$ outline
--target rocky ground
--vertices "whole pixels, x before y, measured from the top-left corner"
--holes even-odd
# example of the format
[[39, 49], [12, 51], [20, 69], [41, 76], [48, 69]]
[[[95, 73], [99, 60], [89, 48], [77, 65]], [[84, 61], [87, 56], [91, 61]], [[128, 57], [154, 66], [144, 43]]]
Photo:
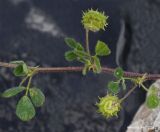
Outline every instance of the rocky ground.
[[[108, 44], [112, 51], [111, 57], [106, 58], [102, 58], [102, 64], [112, 67], [116, 67], [116, 62], [126, 70], [142, 72], [150, 72], [159, 73], [159, 61], [160, 57], [159, 52], [160, 47], [159, 42], [160, 39], [159, 34], [160, 28], [159, 23], [160, 19], [159, 12], [160, 0], [120, 0], [103, 0], [99, 1], [95, 0], [86, 2], [87, 1], [73, 0], [68, 1], [44, 0], [0, 0], [0, 61], [22, 60], [26, 61], [29, 65], [36, 66], [36, 65], [45, 66], [62, 66], [81, 65], [78, 63], [67, 63], [64, 58], [64, 53], [68, 48], [64, 43], [64, 37], [69, 36], [73, 37], [79, 41], [84, 43], [84, 31], [80, 22], [82, 11], [91, 8], [102, 10], [106, 12], [109, 16], [109, 25], [107, 31], [94, 34], [91, 34], [91, 49], [93, 50], [95, 42], [99, 39], [104, 41]], [[126, 101], [123, 105], [125, 106], [119, 114], [119, 117], [107, 120], [98, 114], [96, 112], [95, 102], [98, 100], [98, 96], [104, 96], [107, 90], [106, 87], [107, 81], [112, 79], [112, 76], [103, 74], [99, 75], [94, 75], [91, 73], [84, 77], [79, 73], [58, 73], [54, 74], [40, 74], [35, 77], [33, 83], [41, 88], [44, 92], [46, 96], [46, 100], [45, 105], [37, 110], [36, 118], [26, 124], [17, 119], [15, 112], [15, 107], [19, 96], [9, 99], [0, 99], [0, 132], [124, 132], [132, 120], [135, 113], [139, 107], [144, 102], [145, 96], [144, 91], [137, 89]], [[0, 82], [1, 92], [10, 87], [17, 85], [20, 80], [14, 77], [10, 70], [4, 68], [0, 68]]]
[[[159, 132], [160, 130], [160, 111], [159, 107], [155, 109], [149, 109], [146, 105], [145, 103], [141, 105], [141, 106], [135, 115], [133, 119], [131, 124], [128, 127], [127, 132], [143, 132], [141, 131], [146, 132]], [[156, 82], [151, 85], [155, 86], [158, 90], [157, 94], [159, 95], [160, 93], [160, 80], [157, 80]], [[149, 94], [145, 95], [148, 96], [148, 95]]]

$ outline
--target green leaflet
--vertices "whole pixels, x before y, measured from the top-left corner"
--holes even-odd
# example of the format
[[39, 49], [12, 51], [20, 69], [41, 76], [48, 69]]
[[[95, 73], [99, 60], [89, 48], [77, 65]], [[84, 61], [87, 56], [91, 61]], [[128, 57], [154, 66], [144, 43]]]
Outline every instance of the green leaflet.
[[78, 42], [77, 43], [77, 47], [76, 48], [77, 50], [84, 51], [84, 49], [82, 45]]
[[23, 121], [28, 121], [32, 119], [35, 115], [35, 109], [31, 101], [28, 96], [25, 96], [21, 97], [21, 98], [18, 103], [16, 109], [16, 114], [19, 118], [20, 119]]
[[83, 51], [82, 51], [75, 49], [74, 52], [79, 58], [88, 59], [90, 58], [89, 54], [87, 52]]
[[29, 70], [26, 64], [24, 63], [17, 65], [14, 70], [13, 72], [15, 76], [26, 76], [28, 74]]
[[156, 86], [152, 85], [149, 87], [149, 89], [148, 94], [152, 94], [156, 95], [158, 92], [158, 88]]
[[106, 56], [110, 54], [111, 52], [109, 48], [104, 42], [100, 41], [98, 41], [96, 45], [95, 51], [96, 55], [101, 56]]
[[81, 50], [83, 51], [84, 49], [80, 43], [78, 42], [76, 42], [76, 40], [72, 38], [65, 38], [65, 43], [71, 48]]
[[107, 86], [110, 92], [114, 93], [112, 94], [117, 94], [119, 91], [119, 83], [112, 81], [110, 81]]
[[65, 43], [71, 48], [76, 48], [77, 47], [77, 43], [76, 43], [75, 39], [71, 38], [65, 38]]
[[21, 87], [16, 87], [5, 90], [1, 95], [1, 97], [8, 98], [16, 95], [26, 89], [24, 88], [26, 87], [19, 86]]
[[77, 55], [72, 51], [69, 51], [65, 52], [65, 59], [68, 61], [73, 61], [77, 59]]
[[146, 104], [148, 108], [153, 109], [158, 107], [159, 105], [159, 100], [158, 96], [154, 94], [151, 94], [147, 96], [146, 100]]
[[155, 85], [151, 85], [148, 90], [148, 95], [146, 99], [146, 103], [147, 107], [153, 109], [158, 107], [160, 103], [160, 100], [158, 96], [158, 90], [156, 86]]
[[45, 101], [45, 97], [43, 93], [40, 89], [36, 88], [31, 88], [29, 91], [31, 99], [34, 105], [34, 106], [39, 107], [43, 105]]

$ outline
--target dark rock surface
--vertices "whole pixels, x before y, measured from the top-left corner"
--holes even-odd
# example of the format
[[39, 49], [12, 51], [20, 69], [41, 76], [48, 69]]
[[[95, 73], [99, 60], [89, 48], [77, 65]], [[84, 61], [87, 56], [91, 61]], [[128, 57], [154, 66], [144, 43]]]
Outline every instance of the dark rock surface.
[[[125, 49], [123, 50], [128, 50], [128, 52], [123, 52], [124, 54], [122, 58], [122, 64], [129, 70], [131, 70], [141, 72], [145, 72], [143, 71], [156, 73], [160, 71], [159, 63], [160, 57], [159, 50], [160, 46], [159, 41], [160, 43], [160, 33], [159, 35], [160, 30], [160, 26], [158, 23], [160, 22], [160, 18], [159, 14], [160, 10], [160, 1], [158, 0], [136, 0], [132, 1], [126, 2], [122, 12], [124, 21], [125, 19], [126, 32], [125, 36], [127, 36], [127, 34], [130, 34], [130, 37], [127, 37], [125, 43]], [[133, 5], [131, 6], [128, 5]]]
[[[117, 42], [120, 29], [120, 20], [124, 18], [126, 22], [126, 16], [130, 18], [127, 21], [128, 25], [133, 29], [131, 33], [131, 45], [127, 46], [130, 50], [127, 55], [127, 59], [122, 53], [123, 66], [130, 70], [139, 71], [143, 69], [139, 69], [140, 65], [147, 66], [148, 69], [152, 67], [147, 59], [151, 56], [152, 64], [155, 64], [158, 58], [158, 27], [156, 28], [159, 17], [156, 14], [158, 10], [158, 4], [154, 4], [154, 2], [159, 3], [158, 0], [148, 1], [143, 0], [138, 2], [134, 0], [127, 2], [127, 0], [120, 1], [116, 0], [87, 1], [73, 0], [68, 1], [44, 0], [0, 0], [0, 60], [3, 61], [20, 60], [22, 59], [32, 66], [40, 65], [41, 66], [64, 66], [79, 65], [79, 63], [69, 63], [64, 60], [64, 52], [68, 49], [63, 40], [65, 36], [69, 36], [73, 37], [79, 41], [84, 43], [84, 31], [80, 22], [82, 11], [91, 8], [102, 10], [106, 12], [110, 17], [109, 22], [110, 23], [106, 31], [90, 35], [93, 39], [91, 41], [91, 49], [93, 50], [96, 40], [100, 39], [107, 42], [112, 51], [111, 57], [106, 58], [102, 58], [102, 63], [111, 67], [115, 67], [116, 65], [115, 61], [116, 43]], [[36, 116], [32, 121], [25, 123], [18, 120], [15, 114], [15, 107], [19, 96], [9, 99], [0, 99], [0, 132], [120, 132], [124, 132], [127, 126], [130, 122], [139, 105], [143, 102], [144, 93], [141, 91], [134, 92], [124, 105], [127, 106], [119, 112], [119, 117], [108, 120], [105, 119], [98, 114], [96, 112], [95, 102], [98, 100], [98, 96], [104, 96], [107, 90], [106, 87], [107, 81], [113, 78], [109, 75], [94, 75], [90, 72], [85, 78], [79, 73], [57, 73], [55, 74], [40, 74], [35, 77], [33, 83], [41, 88], [44, 92], [46, 96], [46, 100], [45, 104], [42, 108], [38, 108]], [[10, 70], [1, 67], [0, 72], [0, 82], [1, 92], [10, 87], [18, 85], [20, 79], [14, 78]], [[138, 44], [149, 44], [142, 47], [146, 50], [142, 51], [141, 47], [135, 51], [135, 49]], [[154, 48], [154, 52], [153, 57], [146, 49]], [[152, 12], [154, 20], [147, 17], [149, 17], [148, 12]], [[120, 7], [123, 13], [122, 18], [120, 15]], [[148, 2], [152, 3], [147, 7]], [[137, 25], [141, 30], [136, 29]], [[134, 51], [137, 55], [135, 59]], [[128, 8], [131, 3], [133, 6]], [[154, 24], [151, 26], [153, 20]]]
[[[132, 1], [129, 1], [124, 4], [121, 11], [122, 16], [121, 20], [124, 27], [120, 32], [124, 34], [119, 38], [117, 45], [120, 49], [121, 50], [117, 49], [119, 55], [117, 59], [119, 64], [124, 68], [129, 71], [153, 73], [159, 73], [160, 71], [160, 66], [159, 68], [160, 60], [160, 53], [159, 55], [160, 46], [159, 41], [160, 43], [160, 24], [159, 26], [160, 18], [160, 14], [159, 16], [160, 8], [160, 1], [158, 0], [136, 0]], [[124, 106], [130, 105], [126, 109], [126, 114], [127, 114], [126, 118], [132, 118], [132, 116], [135, 112], [139, 106], [144, 100], [145, 98], [144, 93], [145, 95], [144, 91], [138, 89], [125, 101]], [[126, 30], [122, 31], [124, 28]], [[150, 84], [151, 82], [147, 83]]]

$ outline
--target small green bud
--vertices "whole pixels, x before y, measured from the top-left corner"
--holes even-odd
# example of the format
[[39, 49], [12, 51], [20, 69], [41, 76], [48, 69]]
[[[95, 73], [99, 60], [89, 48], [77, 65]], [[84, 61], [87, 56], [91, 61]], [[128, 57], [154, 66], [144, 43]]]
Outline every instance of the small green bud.
[[121, 79], [123, 77], [124, 73], [123, 69], [119, 67], [117, 68], [116, 68], [114, 72], [114, 76], [119, 79]]
[[153, 109], [159, 106], [159, 99], [157, 95], [151, 94], [149, 95], [148, 96], [146, 100], [146, 104], [148, 108]]
[[15, 76], [26, 76], [27, 75], [29, 71], [28, 66], [24, 63], [20, 63], [22, 64], [19, 64], [15, 67], [13, 72]]
[[91, 31], [96, 32], [102, 29], [103, 30], [105, 30], [105, 28], [108, 24], [107, 22], [108, 16], [105, 16], [104, 12], [100, 12], [97, 10], [95, 10], [91, 9], [83, 13], [82, 19], [82, 23], [85, 29], [87, 29]]

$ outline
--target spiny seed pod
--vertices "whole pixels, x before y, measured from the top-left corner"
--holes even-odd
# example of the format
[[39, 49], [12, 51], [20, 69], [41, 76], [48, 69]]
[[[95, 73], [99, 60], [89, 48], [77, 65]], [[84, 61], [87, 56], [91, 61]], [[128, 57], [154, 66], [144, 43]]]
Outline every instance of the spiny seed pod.
[[101, 113], [104, 117], [109, 118], [115, 116], [117, 116], [117, 114], [120, 110], [121, 106], [120, 102], [121, 103], [118, 97], [116, 96], [111, 95], [107, 95], [107, 96], [100, 98], [98, 99], [100, 99], [99, 103], [95, 104], [98, 106], [98, 113]]
[[105, 16], [104, 12], [100, 12], [97, 10], [89, 9], [91, 10], [89, 10], [85, 12], [83, 12], [82, 21], [82, 25], [83, 23], [84, 28], [89, 30], [95, 32], [99, 31], [100, 29], [105, 30], [105, 28], [108, 24], [107, 22], [108, 16]]

